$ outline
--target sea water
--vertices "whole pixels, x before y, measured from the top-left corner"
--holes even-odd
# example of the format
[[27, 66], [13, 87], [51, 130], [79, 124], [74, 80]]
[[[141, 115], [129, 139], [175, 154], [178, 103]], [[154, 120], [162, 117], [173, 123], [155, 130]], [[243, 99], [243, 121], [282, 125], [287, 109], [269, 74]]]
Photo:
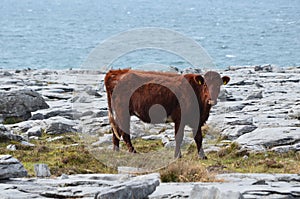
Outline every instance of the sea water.
[[[271, 63], [280, 66], [289, 66], [300, 65], [300, 0], [294, 0], [184, 0], [104, 0], [1, 0], [0, 5], [0, 68], [7, 69], [32, 68], [66, 69], [71, 68], [80, 68], [94, 48], [113, 36], [132, 29], [150, 27], [163, 28], [175, 31], [195, 41], [202, 46], [218, 68], [223, 68], [233, 65], [251, 65]], [[116, 67], [139, 67], [150, 63], [182, 67], [189, 64], [179, 55], [173, 54], [163, 50], [151, 49], [138, 49], [117, 58], [112, 64]], [[149, 37], [149, 42], [159, 39]], [[113, 49], [107, 49], [108, 54]]]

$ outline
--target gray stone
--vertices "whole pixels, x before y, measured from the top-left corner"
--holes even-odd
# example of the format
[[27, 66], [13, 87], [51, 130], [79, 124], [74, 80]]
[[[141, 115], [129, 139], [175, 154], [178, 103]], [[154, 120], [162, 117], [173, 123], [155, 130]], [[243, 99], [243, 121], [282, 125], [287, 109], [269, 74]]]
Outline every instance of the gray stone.
[[255, 84], [253, 82], [242, 80], [242, 81], [231, 83], [229, 84], [232, 86], [242, 86]]
[[49, 169], [47, 164], [34, 164], [34, 169], [36, 177], [50, 177], [51, 175], [51, 173]]
[[14, 134], [13, 131], [12, 131], [8, 129], [2, 124], [0, 124], [0, 141], [2, 141], [2, 142], [11, 140], [18, 141], [24, 140], [24, 138], [22, 136]]
[[13, 74], [9, 73], [11, 72], [6, 71], [2, 74], [5, 76], [13, 76]]
[[162, 135], [160, 134], [158, 135], [151, 135], [143, 136], [142, 139], [147, 140], [161, 140], [162, 139]]
[[203, 187], [199, 186], [201, 185], [195, 185], [191, 192], [190, 198], [193, 199], [205, 198], [206, 199], [242, 199], [244, 198], [240, 192], [236, 191], [227, 191], [225, 192], [215, 187], [209, 187], [211, 188]]
[[251, 132], [256, 129], [258, 128], [254, 125], [239, 125], [237, 126], [232, 126], [226, 129], [222, 132], [222, 135], [226, 136], [228, 139], [233, 140], [237, 139], [239, 137], [244, 134]]
[[252, 125], [253, 123], [253, 118], [248, 118], [244, 119], [234, 119], [231, 121], [227, 122], [228, 125]]
[[0, 155], [0, 179], [7, 179], [12, 178], [25, 177], [27, 176], [27, 172], [21, 163], [15, 158], [14, 158], [10, 155]]
[[239, 105], [235, 105], [227, 107], [227, 109], [229, 112], [240, 111], [247, 105], [244, 104], [237, 104]]
[[30, 119], [31, 120], [43, 120], [44, 119], [44, 115], [41, 113], [36, 113], [35, 115], [34, 113]]
[[57, 136], [53, 138], [51, 138], [51, 137], [46, 140], [49, 142], [51, 142], [63, 139], [65, 137], [63, 136]]
[[111, 134], [105, 134], [102, 136], [98, 138], [100, 139], [96, 142], [92, 143], [92, 146], [100, 146], [104, 144], [112, 144], [112, 139], [113, 135]]
[[147, 174], [149, 175], [140, 176], [136, 177], [129, 181], [104, 189], [98, 193], [95, 197], [97, 199], [101, 199], [122, 198], [146, 198], [155, 191], [156, 187], [160, 184], [160, 181], [159, 174]]
[[90, 96], [86, 93], [81, 93], [75, 96], [71, 99], [69, 100], [73, 103], [90, 103], [92, 102], [91, 97], [92, 96]]
[[98, 97], [102, 97], [102, 95], [98, 93], [98, 91], [90, 86], [88, 86], [83, 90], [89, 95]]
[[295, 143], [297, 144], [288, 145], [284, 146], [280, 146], [274, 147], [270, 150], [280, 153], [286, 153], [290, 151], [300, 151], [300, 143]]
[[54, 108], [41, 111], [34, 113], [34, 115], [30, 118], [31, 120], [42, 119], [47, 119], [58, 116], [63, 117], [69, 119], [76, 119], [77, 115], [82, 115], [81, 113], [73, 109], [71, 108], [73, 107], [69, 107], [63, 108], [65, 107], [60, 107], [58, 108]]
[[106, 110], [101, 110], [99, 111], [92, 116], [94, 117], [107, 117], [108, 115], [108, 111]]
[[46, 133], [49, 134], [55, 135], [60, 134], [66, 133], [77, 132], [77, 128], [76, 130], [75, 127], [77, 124], [77, 123], [71, 120], [63, 118], [63, 117], [58, 116], [58, 117], [49, 118], [52, 120], [47, 120], [48, 124], [45, 130]]
[[260, 92], [254, 93], [252, 94], [247, 97], [246, 100], [252, 100], [259, 99], [263, 98], [262, 91], [258, 91]]
[[65, 174], [62, 174], [60, 177], [60, 179], [69, 179], [69, 176]]
[[5, 148], [8, 150], [12, 151], [16, 151], [16, 145], [10, 144]]
[[33, 127], [29, 129], [28, 129], [26, 133], [27, 133], [28, 137], [33, 136], [41, 137], [42, 135], [42, 128], [39, 126], [35, 126]]
[[51, 123], [46, 129], [46, 133], [49, 134], [54, 135], [66, 133], [77, 132], [77, 131], [74, 127], [73, 129], [73, 125], [70, 125], [65, 123], [57, 122], [53, 122], [55, 123]]
[[218, 98], [221, 102], [228, 101], [238, 101], [242, 99], [237, 98], [232, 95], [232, 93], [231, 93], [224, 89], [225, 90], [221, 90], [219, 94]]
[[259, 65], [254, 67], [254, 71], [258, 71], [271, 72], [273, 71], [273, 69], [272, 65], [268, 64], [266, 64], [261, 66]]
[[261, 129], [259, 128], [249, 133], [242, 135], [235, 141], [242, 145], [249, 146], [262, 146], [267, 149], [278, 146], [289, 145], [293, 144], [300, 141], [300, 135], [299, 130], [296, 126], [295, 128], [289, 127], [280, 127], [276, 128], [265, 128]]
[[24, 89], [22, 90], [17, 90], [6, 92], [0, 92], [0, 121], [2, 118], [2, 121], [8, 118], [14, 118], [18, 119], [25, 120], [29, 119], [31, 116], [31, 112], [41, 109], [44, 109], [49, 108], [45, 101], [40, 94], [34, 91], [28, 89]]
[[21, 141], [20, 143], [24, 146], [34, 147], [35, 145], [26, 141]]
[[43, 91], [43, 96], [49, 98], [47, 99], [56, 100], [66, 100], [71, 99], [73, 95], [71, 94], [63, 93], [59, 93], [48, 91], [44, 92]]

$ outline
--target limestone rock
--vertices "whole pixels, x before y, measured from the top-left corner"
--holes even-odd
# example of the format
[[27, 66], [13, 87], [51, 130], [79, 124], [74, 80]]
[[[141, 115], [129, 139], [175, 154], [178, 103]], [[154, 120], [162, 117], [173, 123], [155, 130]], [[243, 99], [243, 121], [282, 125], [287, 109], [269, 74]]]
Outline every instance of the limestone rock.
[[250, 95], [246, 98], [246, 100], [250, 100], [259, 99], [263, 98], [262, 91], [259, 92], [255, 93], [254, 93]]
[[22, 139], [24, 138], [19, 135], [14, 134], [11, 130], [7, 129], [4, 125], [0, 124], [0, 141], [6, 141], [10, 140], [19, 141], [24, 140]]
[[50, 177], [51, 175], [51, 173], [49, 169], [47, 164], [35, 164], [34, 167], [34, 169], [36, 177]]
[[199, 185], [195, 185], [191, 192], [190, 198], [193, 199], [205, 198], [208, 199], [242, 199], [244, 198], [240, 192], [230, 191], [225, 192], [215, 187], [208, 188], [204, 187], [202, 187]]
[[33, 127], [29, 129], [28, 129], [26, 133], [27, 133], [28, 137], [33, 136], [41, 137], [42, 135], [42, 128], [39, 126], [35, 126]]
[[233, 140], [237, 139], [239, 136], [240, 138], [240, 136], [253, 131], [254, 130], [258, 128], [254, 125], [239, 125], [237, 126], [232, 126], [226, 129], [222, 132], [222, 135], [225, 135], [228, 139]]
[[136, 177], [129, 181], [104, 189], [98, 193], [95, 197], [97, 199], [101, 199], [122, 198], [146, 198], [155, 191], [156, 187], [160, 184], [160, 181], [159, 174], [153, 173], [155, 174], [150, 174]]
[[64, 117], [54, 117], [50, 119], [52, 120], [47, 120], [48, 124], [45, 131], [46, 131], [47, 134], [53, 134], [55, 135], [60, 134], [73, 132], [77, 132], [77, 129], [76, 131], [75, 127], [77, 124], [77, 123], [71, 120], [63, 118]]
[[21, 177], [25, 177], [27, 176], [27, 172], [21, 163], [15, 158], [14, 158], [10, 155], [0, 155], [0, 179], [5, 179]]
[[281, 127], [277, 128], [264, 128], [262, 129], [258, 128], [255, 130], [249, 133], [242, 135], [235, 141], [242, 145], [249, 146], [251, 149], [251, 146], [262, 146], [267, 149], [272, 148], [277, 146], [290, 145], [299, 141], [300, 139], [300, 135], [299, 130], [298, 128], [286, 127]]
[[6, 92], [0, 92], [0, 121], [2, 121], [8, 118], [14, 118], [18, 119], [25, 120], [29, 119], [31, 116], [31, 112], [36, 111], [40, 109], [44, 109], [49, 108], [48, 104], [45, 101], [40, 94], [32, 90], [26, 89], [22, 89], [24, 90], [17, 90]]

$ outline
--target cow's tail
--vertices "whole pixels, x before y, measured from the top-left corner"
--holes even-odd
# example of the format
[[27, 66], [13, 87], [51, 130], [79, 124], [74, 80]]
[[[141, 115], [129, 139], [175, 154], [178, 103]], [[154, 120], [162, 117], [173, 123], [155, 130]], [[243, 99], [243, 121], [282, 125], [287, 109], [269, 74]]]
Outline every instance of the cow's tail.
[[109, 121], [111, 125], [113, 134], [115, 135], [117, 139], [121, 140], [120, 135], [118, 133], [116, 123], [114, 117], [112, 106], [112, 93], [115, 86], [111, 83], [113, 82], [115, 75], [111, 73], [113, 73], [113, 71], [109, 71], [105, 77], [105, 81], [104, 81], [106, 89], [107, 94], [108, 106], [108, 113]]

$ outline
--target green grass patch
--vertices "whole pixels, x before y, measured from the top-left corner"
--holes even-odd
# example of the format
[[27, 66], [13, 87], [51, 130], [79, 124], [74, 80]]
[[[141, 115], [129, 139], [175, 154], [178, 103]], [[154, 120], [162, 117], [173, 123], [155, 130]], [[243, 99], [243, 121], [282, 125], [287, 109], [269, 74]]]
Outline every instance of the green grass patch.
[[[65, 174], [73, 174], [100, 173], [116, 173], [116, 170], [108, 167], [101, 163], [91, 155], [82, 142], [77, 134], [73, 133], [68, 134], [64, 134], [64, 138], [56, 141], [48, 142], [47, 139], [55, 136], [44, 135], [40, 140], [30, 140], [31, 144], [32, 143], [36, 145], [34, 147], [24, 146], [17, 142], [4, 143], [0, 143], [0, 154], [10, 154], [21, 162], [29, 173], [29, 176], [34, 176], [34, 164], [39, 163], [44, 163], [48, 165], [53, 176], [59, 176], [64, 173]], [[15, 144], [17, 149], [16, 151], [10, 151], [5, 148], [9, 144]]]
[[[236, 172], [245, 173], [293, 173], [295, 174], [300, 172], [300, 152], [277, 153], [269, 151], [262, 153], [251, 153], [241, 150], [239, 145], [235, 142], [223, 147], [220, 151], [207, 154], [208, 160], [200, 160], [197, 155], [195, 143], [182, 150], [183, 157], [177, 160], [173, 159], [174, 148], [166, 150], [160, 140], [144, 140], [139, 138], [132, 140], [134, 146], [139, 154], [131, 154], [127, 152], [127, 148], [122, 141], [121, 144], [122, 148], [120, 152], [113, 152], [108, 148], [106, 156], [102, 159], [94, 154], [103, 155], [102, 151], [95, 151], [95, 153], [85, 147], [86, 143], [85, 144], [79, 134], [74, 133], [64, 134], [62, 139], [50, 142], [46, 139], [56, 137], [45, 134], [38, 140], [31, 140], [30, 142], [36, 145], [34, 147], [24, 146], [17, 142], [0, 142], [0, 154], [10, 154], [21, 161], [29, 173], [29, 176], [34, 176], [34, 169], [33, 165], [37, 163], [44, 163], [48, 165], [53, 176], [59, 176], [64, 173], [66, 174], [105, 173], [116, 173], [118, 169], [113, 165], [126, 163], [130, 166], [143, 167], [147, 167], [154, 172], [159, 172], [163, 182], [206, 182], [221, 181], [215, 178], [215, 174]], [[7, 144], [12, 144], [16, 145], [17, 151], [10, 151], [6, 149]], [[106, 163], [112, 160], [111, 167]]]

